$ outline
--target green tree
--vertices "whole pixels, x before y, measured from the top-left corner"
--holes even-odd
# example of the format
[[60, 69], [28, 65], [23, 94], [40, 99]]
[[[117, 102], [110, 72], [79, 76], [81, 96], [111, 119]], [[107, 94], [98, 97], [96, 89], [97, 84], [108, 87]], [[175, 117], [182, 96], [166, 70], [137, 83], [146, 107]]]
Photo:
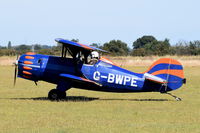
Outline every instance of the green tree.
[[97, 48], [101, 48], [103, 47], [99, 44], [101, 43], [93, 43], [89, 46], [93, 46]]
[[40, 49], [37, 53], [41, 54], [50, 55], [55, 55], [54, 51], [51, 49]]
[[162, 56], [168, 54], [169, 54], [170, 46], [169, 39], [165, 39], [164, 41], [154, 41], [150, 43], [147, 43], [144, 47], [147, 55], [157, 55]]
[[117, 56], [121, 55], [119, 56], [128, 55], [129, 51], [127, 44], [123, 42], [120, 40], [111, 40], [110, 42], [106, 43], [103, 45], [103, 49], [106, 50], [111, 53], [111, 54], [116, 56], [117, 54]]
[[15, 50], [20, 54], [26, 53], [27, 52], [31, 50], [31, 46], [29, 45], [21, 44], [23, 45], [19, 45], [15, 47]]
[[171, 54], [176, 55], [190, 55], [190, 52], [188, 42], [184, 41], [179, 41], [178, 44], [177, 42], [175, 46], [171, 46], [171, 49], [173, 53]]
[[145, 48], [139, 48], [137, 49], [133, 49], [132, 53], [131, 54], [131, 55], [136, 56], [146, 56], [147, 54]]
[[11, 41], [9, 41], [8, 44], [8, 49], [11, 49], [12, 48]]
[[8, 49], [4, 46], [0, 46], [0, 49]]
[[72, 39], [71, 41], [75, 42], [79, 42], [79, 39]]
[[143, 48], [146, 44], [151, 43], [155, 41], [157, 41], [155, 37], [151, 36], [144, 36], [140, 38], [139, 38], [134, 42], [133, 43], [133, 47], [134, 49]]
[[34, 50], [36, 50], [37, 51], [42, 49], [42, 46], [39, 44], [35, 44], [34, 46]]
[[151, 36], [144, 36], [138, 39], [134, 42], [133, 43], [133, 48], [132, 55], [141, 56], [157, 55], [162, 56], [170, 53], [170, 46], [169, 39], [165, 39], [164, 41], [158, 41], [155, 37]]
[[187, 47], [189, 47], [190, 55], [199, 55], [200, 53], [199, 54], [200, 50], [200, 41], [192, 41], [194, 42], [189, 42], [189, 46]]

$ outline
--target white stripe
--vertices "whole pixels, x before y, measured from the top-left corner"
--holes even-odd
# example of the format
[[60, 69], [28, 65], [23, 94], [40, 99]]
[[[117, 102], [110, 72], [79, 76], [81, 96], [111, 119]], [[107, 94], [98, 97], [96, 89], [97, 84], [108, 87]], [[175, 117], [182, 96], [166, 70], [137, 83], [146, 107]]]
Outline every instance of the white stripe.
[[40, 66], [34, 65], [30, 65], [24, 64], [22, 65], [27, 66], [35, 68], [40, 68]]
[[107, 78], [107, 76], [101, 76], [101, 78]]
[[147, 78], [160, 82], [165, 82], [167, 81], [163, 79], [154, 75], [147, 73], [146, 74], [145, 72], [144, 77]]

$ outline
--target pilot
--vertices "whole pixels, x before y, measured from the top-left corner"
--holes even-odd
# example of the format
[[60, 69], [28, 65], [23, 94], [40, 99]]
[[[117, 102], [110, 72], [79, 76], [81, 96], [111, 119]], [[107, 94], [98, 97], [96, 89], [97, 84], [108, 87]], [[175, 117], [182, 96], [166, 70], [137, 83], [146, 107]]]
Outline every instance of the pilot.
[[97, 51], [93, 51], [92, 53], [91, 51], [91, 59], [89, 63], [91, 65], [95, 64], [96, 62], [97, 64], [97, 60], [98, 61], [100, 57], [98, 52]]

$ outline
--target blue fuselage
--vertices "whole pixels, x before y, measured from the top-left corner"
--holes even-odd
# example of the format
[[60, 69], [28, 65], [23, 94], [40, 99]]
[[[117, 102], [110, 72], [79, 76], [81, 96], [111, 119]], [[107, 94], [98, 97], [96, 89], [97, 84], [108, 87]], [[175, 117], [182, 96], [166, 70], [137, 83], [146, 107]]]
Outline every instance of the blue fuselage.
[[[35, 81], [43, 80], [44, 81], [56, 84], [58, 84], [61, 79], [60, 74], [69, 74], [74, 75], [88, 79], [93, 81], [99, 84], [101, 84], [101, 87], [90, 87], [84, 86], [77, 84], [72, 85], [72, 87], [76, 87], [78, 88], [98, 91], [117, 92], [140, 92], [149, 91], [144, 86], [144, 80], [145, 82], [144, 74], [140, 74], [132, 72], [114, 65], [105, 62], [100, 60], [95, 64], [94, 65], [84, 64], [80, 61], [75, 61], [74, 59], [70, 58], [62, 58], [62, 57], [43, 55], [37, 54], [35, 55], [31, 55], [35, 58], [33, 59], [27, 59], [26, 56], [28, 55], [22, 55], [19, 60], [19, 71], [18, 76], [24, 78]], [[30, 67], [33, 69], [31, 70], [24, 70], [24, 67]], [[24, 71], [31, 73], [31, 75], [26, 75], [25, 76]], [[24, 61], [28, 61], [33, 63], [32, 64], [28, 64]]]

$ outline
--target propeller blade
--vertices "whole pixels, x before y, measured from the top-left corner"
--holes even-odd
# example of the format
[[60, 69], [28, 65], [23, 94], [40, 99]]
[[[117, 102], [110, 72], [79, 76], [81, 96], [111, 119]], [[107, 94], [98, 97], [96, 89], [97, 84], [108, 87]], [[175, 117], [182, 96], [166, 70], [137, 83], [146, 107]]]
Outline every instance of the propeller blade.
[[14, 78], [14, 87], [16, 83], [17, 71], [17, 65], [15, 65], [15, 69]]
[[14, 76], [14, 87], [16, 83], [16, 80], [18, 72], [18, 61], [19, 55], [17, 54], [16, 60], [14, 64], [15, 65]]
[[17, 53], [17, 57], [16, 59], [18, 62], [19, 55]]

